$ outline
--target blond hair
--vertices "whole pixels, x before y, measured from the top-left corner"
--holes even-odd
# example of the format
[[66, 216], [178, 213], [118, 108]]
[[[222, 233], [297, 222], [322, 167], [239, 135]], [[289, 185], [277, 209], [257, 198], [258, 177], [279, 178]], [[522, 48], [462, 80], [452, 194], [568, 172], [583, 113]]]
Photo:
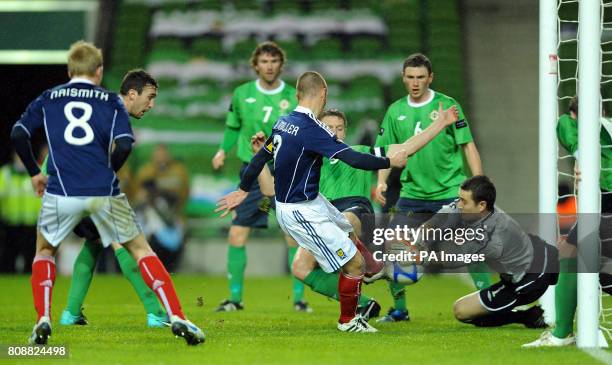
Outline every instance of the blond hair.
[[95, 76], [96, 70], [103, 65], [103, 59], [101, 50], [90, 43], [81, 40], [72, 44], [68, 52], [68, 71], [71, 77], [78, 76]]
[[305, 98], [315, 97], [320, 90], [327, 88], [327, 85], [322, 75], [315, 71], [308, 71], [300, 75], [297, 81], [296, 90], [297, 88], [297, 96], [298, 100]]

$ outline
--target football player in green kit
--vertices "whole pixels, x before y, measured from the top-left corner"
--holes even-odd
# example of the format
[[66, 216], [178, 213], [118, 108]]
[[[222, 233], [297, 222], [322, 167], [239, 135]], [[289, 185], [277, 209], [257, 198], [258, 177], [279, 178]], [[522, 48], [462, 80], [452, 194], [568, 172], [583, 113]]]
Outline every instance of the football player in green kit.
[[[260, 131], [267, 135], [271, 133], [274, 124], [281, 115], [287, 114], [297, 106], [296, 89], [285, 83], [280, 77], [286, 58], [283, 50], [273, 42], [264, 42], [256, 47], [251, 57], [251, 65], [259, 78], [238, 86], [234, 91], [226, 122], [226, 126], [222, 143], [212, 162], [213, 168], [217, 170], [223, 167], [227, 153], [237, 144], [237, 156], [243, 163], [240, 173], [240, 177], [253, 155], [250, 143], [251, 137]], [[230, 296], [219, 305], [216, 311], [234, 311], [243, 309], [242, 299], [243, 293], [244, 272], [247, 265], [246, 244], [252, 228], [267, 228], [268, 208], [275, 202], [261, 193], [259, 185], [255, 183], [247, 198], [237, 209], [230, 228], [228, 239], [229, 243], [227, 261]], [[312, 310], [303, 299], [304, 285], [294, 277], [293, 284], [293, 302], [295, 311], [311, 312]], [[288, 236], [284, 236], [288, 245], [288, 261], [290, 266], [297, 249], [297, 243]]]
[[[324, 158], [320, 178], [320, 193], [328, 199], [338, 210], [342, 212], [351, 224], [354, 231], [354, 241], [366, 261], [366, 273], [370, 267], [379, 272], [381, 267], [377, 268], [372, 256], [358, 238], [363, 237], [368, 241], [368, 236], [367, 232], [373, 228], [373, 222], [367, 222], [373, 218], [374, 213], [370, 200], [372, 180], [372, 175], [370, 171], [356, 169], [339, 160]], [[313, 255], [303, 248], [298, 248], [292, 267], [292, 273], [316, 292], [333, 299], [338, 300], [338, 272], [328, 274], [319, 268]], [[424, 146], [443, 130], [458, 119], [457, 109], [453, 107], [443, 111], [441, 105], [438, 111], [442, 117], [438, 119], [419, 135], [411, 138], [401, 144], [397, 144], [381, 147], [373, 147], [361, 145], [350, 146], [357, 152], [370, 153], [380, 156], [391, 155], [401, 149], [407, 150], [408, 157], [413, 154]], [[344, 113], [335, 109], [325, 110], [318, 118], [341, 140], [345, 139], [347, 131], [347, 119]], [[376, 301], [361, 293], [359, 300], [359, 312], [366, 320], [379, 316], [380, 306]], [[274, 190], [272, 176], [265, 167], [258, 179], [263, 191], [270, 192]], [[253, 149], [258, 150], [262, 145], [265, 138], [262, 132], [252, 137]], [[365, 224], [366, 228], [362, 229]]]
[[[523, 347], [553, 347], [573, 345], [576, 341], [573, 331], [574, 318], [577, 304], [577, 225], [573, 226], [568, 235], [558, 242], [560, 269], [558, 282], [555, 288], [555, 329], [543, 332], [539, 339], [523, 345]], [[600, 237], [601, 243], [601, 255], [610, 258], [612, 254], [612, 219], [610, 213], [612, 213], [612, 146], [612, 123], [605, 118], [601, 118], [600, 140], [601, 150], [601, 168], [600, 177], [601, 199]], [[575, 95], [571, 100], [569, 106], [569, 112], [560, 116], [557, 125], [557, 135], [559, 143], [578, 160], [578, 99]], [[612, 294], [612, 274], [601, 272], [599, 277], [602, 290], [609, 294]], [[580, 172], [576, 166], [575, 171], [578, 178]]]
[[[410, 56], [403, 63], [402, 76], [408, 95], [396, 101], [387, 109], [376, 142], [376, 147], [402, 142], [423, 132], [438, 116], [438, 106], [441, 102], [444, 108], [456, 106], [459, 113], [459, 119], [452, 127], [448, 128], [412, 157], [404, 169], [400, 178], [402, 186], [399, 199], [396, 205], [397, 212], [393, 218], [390, 226], [403, 225], [410, 227], [418, 227], [444, 206], [457, 199], [460, 184], [465, 180], [463, 157], [467, 160], [472, 175], [482, 175], [483, 171], [480, 157], [461, 107], [453, 98], [430, 89], [433, 78], [432, 66], [430, 61], [425, 55], [417, 53]], [[389, 282], [390, 288], [395, 303], [387, 315], [379, 320], [390, 322], [410, 320], [406, 304], [404, 285]], [[482, 289], [491, 285], [490, 275], [485, 265], [479, 265], [468, 268], [478, 289]], [[379, 171], [375, 196], [375, 200], [383, 206], [386, 202], [384, 194], [387, 189], [387, 181], [390, 169]]]

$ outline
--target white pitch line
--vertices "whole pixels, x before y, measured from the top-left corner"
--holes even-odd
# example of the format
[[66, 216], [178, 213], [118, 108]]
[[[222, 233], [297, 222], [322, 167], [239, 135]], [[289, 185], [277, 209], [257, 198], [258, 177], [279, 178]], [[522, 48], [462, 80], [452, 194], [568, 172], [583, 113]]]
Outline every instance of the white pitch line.
[[612, 353], [609, 352], [605, 350], [598, 348], [585, 348], [587, 349], [582, 349], [583, 351], [592, 357], [601, 362], [605, 364], [612, 364]]

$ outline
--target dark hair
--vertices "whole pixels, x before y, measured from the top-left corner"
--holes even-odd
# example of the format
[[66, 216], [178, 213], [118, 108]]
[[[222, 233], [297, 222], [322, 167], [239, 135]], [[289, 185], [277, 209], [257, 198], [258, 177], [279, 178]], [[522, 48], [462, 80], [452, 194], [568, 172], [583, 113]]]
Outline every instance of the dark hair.
[[577, 116], [578, 112], [578, 97], [577, 95], [573, 97], [572, 97], [569, 104], [569, 110], [570, 112], [574, 112]]
[[252, 53], [250, 61], [252, 67], [255, 67], [257, 64], [259, 56], [264, 53], [279, 57], [281, 62], [281, 66], [284, 65], [286, 58], [285, 52], [282, 49], [282, 48], [275, 43], [271, 41], [267, 41], [260, 44], [256, 47]]
[[423, 54], [419, 53], [415, 53], [407, 57], [404, 62], [402, 72], [408, 67], [424, 67], [428, 70], [428, 74], [432, 74], [432, 65], [430, 60]]
[[319, 116], [318, 119], [322, 120], [325, 117], [331, 116], [336, 117], [342, 120], [345, 128], [347, 125], [347, 119], [345, 113], [337, 109], [333, 108], [332, 108], [322, 112]]
[[461, 185], [461, 189], [465, 191], [471, 191], [473, 199], [476, 203], [483, 201], [486, 203], [486, 210], [492, 211], [495, 203], [496, 197], [496, 191], [495, 187], [488, 177], [483, 175], [476, 175], [478, 176], [473, 176], [464, 181]]
[[140, 94], [141, 94], [145, 86], [154, 86], [157, 90], [158, 86], [157, 81], [148, 73], [142, 69], [135, 69], [129, 71], [124, 77], [121, 84], [120, 93], [123, 95], [127, 95], [130, 90], [134, 89]]

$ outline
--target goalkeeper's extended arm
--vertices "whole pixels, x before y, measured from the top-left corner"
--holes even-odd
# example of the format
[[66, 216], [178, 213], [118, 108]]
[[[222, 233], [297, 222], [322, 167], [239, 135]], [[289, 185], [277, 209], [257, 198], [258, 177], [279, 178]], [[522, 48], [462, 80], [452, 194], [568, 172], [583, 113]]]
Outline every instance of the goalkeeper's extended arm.
[[253, 184], [256, 180], [266, 163], [272, 159], [273, 155], [264, 148], [261, 148], [258, 153], [254, 155], [250, 162], [244, 171], [239, 187], [242, 191], [248, 192]]

